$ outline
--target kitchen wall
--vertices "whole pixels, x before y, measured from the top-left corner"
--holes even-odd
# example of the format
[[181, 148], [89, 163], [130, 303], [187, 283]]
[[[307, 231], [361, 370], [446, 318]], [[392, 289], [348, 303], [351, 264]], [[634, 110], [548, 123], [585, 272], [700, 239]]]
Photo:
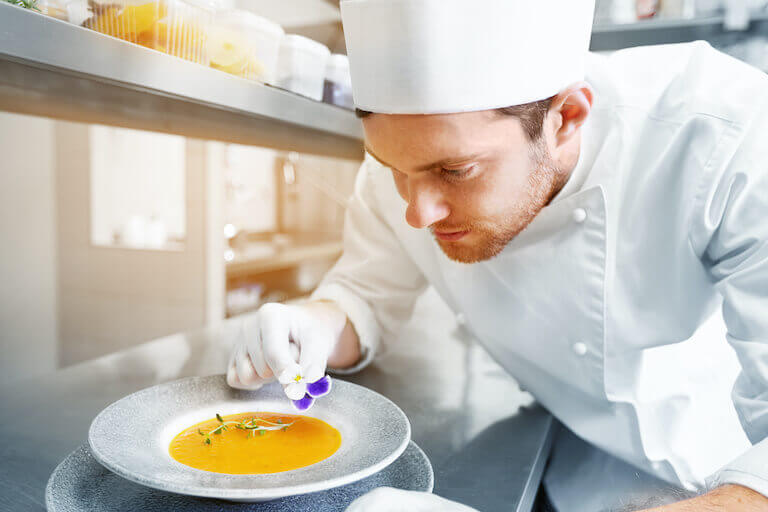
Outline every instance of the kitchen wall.
[[[154, 169], [155, 178], [150, 185], [137, 178], [143, 169], [128, 169], [111, 154], [111, 144], [93, 144], [99, 139], [89, 136], [93, 126], [0, 112], [0, 254], [0, 385], [17, 381], [166, 335], [212, 325], [223, 318], [224, 271], [222, 226], [223, 174], [215, 148], [201, 140], [183, 139], [184, 162], [182, 179], [168, 183], [170, 170]], [[149, 197], [165, 191], [182, 199], [184, 237], [170, 250], [156, 250], [100, 245], [92, 240], [94, 207], [102, 199], [103, 189], [93, 202], [93, 164], [102, 152], [104, 168], [120, 170], [121, 175], [105, 188], [117, 187], [118, 200], [140, 185]], [[96, 173], [96, 188], [105, 177]], [[115, 206], [101, 204], [101, 211]]]
[[[223, 239], [220, 215], [214, 214], [221, 206], [212, 196], [220, 194], [221, 188], [210, 182], [222, 173], [208, 165], [206, 142], [188, 138], [184, 145], [185, 158], [183, 189], [186, 233], [183, 244], [171, 249], [143, 249], [94, 245], [91, 240], [92, 186], [91, 160], [94, 139], [89, 136], [89, 125], [60, 122], [56, 128], [57, 196], [57, 225], [59, 244], [60, 364], [67, 365], [106, 354], [166, 335], [200, 328], [223, 316], [223, 305], [209, 302], [216, 296], [209, 288], [223, 288]], [[110, 147], [104, 147], [100, 149], [109, 155]], [[177, 190], [166, 190], [173, 195]], [[145, 152], [149, 148], [136, 148]], [[119, 169], [119, 162], [112, 162]]]
[[[355, 162], [127, 130], [2, 113], [0, 117], [0, 152], [3, 156], [0, 175], [0, 305], [0, 384], [123, 349], [158, 337], [212, 325], [223, 319], [225, 299], [224, 223], [232, 223], [246, 232], [290, 232], [292, 243], [313, 248], [340, 239], [345, 205], [359, 164]], [[162, 218], [168, 228], [169, 244], [149, 247], [126, 243], [123, 227], [127, 219], [138, 216]], [[296, 264], [297, 281], [316, 280], [335, 255]]]
[[97, 245], [118, 245], [141, 248], [166, 248], [183, 245], [186, 230], [185, 205], [186, 139], [180, 136], [96, 125], [88, 126], [88, 142], [90, 157], [87, 167], [90, 171], [90, 210], [91, 242]]
[[0, 385], [52, 371], [57, 363], [58, 320], [57, 279], [57, 245], [54, 203], [55, 189], [54, 122], [46, 119], [0, 112], [0, 145], [2, 157], [0, 165], [0, 354]]

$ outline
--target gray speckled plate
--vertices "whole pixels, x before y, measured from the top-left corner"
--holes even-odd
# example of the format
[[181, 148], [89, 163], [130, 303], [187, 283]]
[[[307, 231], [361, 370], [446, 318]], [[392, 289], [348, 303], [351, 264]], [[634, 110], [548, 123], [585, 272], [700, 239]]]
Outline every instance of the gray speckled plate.
[[429, 460], [415, 443], [411, 441], [404, 453], [394, 462], [381, 471], [355, 483], [316, 493], [293, 496], [261, 503], [241, 504], [205, 498], [199, 498], [170, 493], [135, 484], [116, 475], [97, 463], [86, 445], [82, 445], [65, 459], [52, 474], [46, 489], [46, 507], [49, 512], [165, 512], [179, 510], [191, 512], [341, 512], [356, 498], [377, 487], [388, 486], [408, 490], [431, 492], [433, 488], [433, 472]]
[[223, 415], [254, 411], [267, 411], [281, 413], [296, 413], [278, 383], [269, 384], [257, 391], [243, 391], [230, 388], [222, 375], [205, 377], [193, 377], [159, 385], [132, 394], [105, 408], [92, 422], [89, 432], [89, 445], [94, 458], [111, 471], [131, 481], [161, 490], [193, 496], [255, 502], [320, 491], [351, 483], [376, 473], [397, 459], [407, 447], [410, 437], [410, 425], [404, 413], [388, 399], [366, 388], [336, 379], [330, 394], [316, 401], [315, 405], [303, 414], [321, 419], [339, 430], [342, 437], [341, 447], [331, 457], [310, 466], [280, 473], [260, 475], [232, 475], [202, 471], [182, 464], [169, 457], [168, 446], [173, 437], [188, 426], [213, 417], [217, 412]]

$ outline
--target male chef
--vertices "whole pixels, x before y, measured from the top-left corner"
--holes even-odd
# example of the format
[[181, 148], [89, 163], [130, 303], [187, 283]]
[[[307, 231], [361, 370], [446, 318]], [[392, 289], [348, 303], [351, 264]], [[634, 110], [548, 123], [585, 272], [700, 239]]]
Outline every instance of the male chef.
[[[588, 53], [594, 2], [583, 0], [348, 0], [341, 4], [355, 102], [364, 123], [366, 153], [347, 212], [343, 255], [307, 303], [297, 305], [266, 304], [246, 325], [244, 341], [235, 346], [227, 378], [232, 386], [252, 388], [277, 377], [290, 398], [302, 398], [306, 386], [330, 368], [354, 371], [368, 364], [380, 350], [380, 341], [403, 324], [424, 287], [433, 286], [487, 351], [568, 429], [555, 445], [544, 486], [553, 510], [600, 510], [654, 498], [670, 501], [666, 488], [695, 493], [695, 497], [664, 505], [661, 511], [768, 511], [768, 359], [768, 75], [716, 51], [704, 42], [630, 49], [607, 56]], [[348, 510], [469, 510], [434, 495], [383, 489], [358, 499]], [[720, 310], [728, 333], [715, 340], [701, 334], [700, 325]], [[295, 359], [289, 339], [301, 349]]]

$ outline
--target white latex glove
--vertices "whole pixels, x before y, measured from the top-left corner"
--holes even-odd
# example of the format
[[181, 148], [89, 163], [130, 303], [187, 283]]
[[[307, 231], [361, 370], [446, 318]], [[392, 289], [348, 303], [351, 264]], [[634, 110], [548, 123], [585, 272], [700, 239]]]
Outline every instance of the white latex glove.
[[476, 510], [465, 505], [426, 492], [406, 491], [389, 487], [380, 487], [358, 498], [349, 505], [345, 512], [477, 512]]
[[228, 366], [227, 381], [229, 385], [236, 388], [254, 390], [277, 378], [289, 399], [298, 400], [305, 396], [307, 384], [316, 381], [324, 376], [328, 359], [337, 343], [346, 318], [338, 309], [328, 304], [311, 302], [299, 305], [287, 305], [276, 303], [269, 303], [262, 306], [257, 313], [244, 318], [238, 338], [234, 343]]

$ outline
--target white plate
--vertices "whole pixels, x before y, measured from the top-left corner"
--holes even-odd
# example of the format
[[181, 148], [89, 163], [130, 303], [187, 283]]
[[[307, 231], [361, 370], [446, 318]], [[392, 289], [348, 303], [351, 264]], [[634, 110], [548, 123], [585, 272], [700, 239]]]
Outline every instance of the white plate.
[[174, 436], [187, 427], [215, 416], [255, 411], [297, 414], [279, 385], [274, 383], [252, 392], [232, 389], [226, 384], [224, 375], [188, 378], [152, 387], [127, 396], [104, 409], [94, 420], [89, 431], [89, 444], [93, 455], [104, 467], [129, 480], [157, 489], [188, 495], [254, 502], [319, 491], [340, 486], [365, 478], [392, 463], [406, 448], [410, 439], [410, 425], [404, 413], [388, 399], [364, 387], [335, 379], [330, 394], [317, 400], [311, 409], [302, 413], [325, 421], [340, 431], [342, 439], [341, 447], [329, 458], [309, 466], [286, 472], [262, 475], [232, 475], [203, 471], [181, 464], [170, 457], [168, 447]]

